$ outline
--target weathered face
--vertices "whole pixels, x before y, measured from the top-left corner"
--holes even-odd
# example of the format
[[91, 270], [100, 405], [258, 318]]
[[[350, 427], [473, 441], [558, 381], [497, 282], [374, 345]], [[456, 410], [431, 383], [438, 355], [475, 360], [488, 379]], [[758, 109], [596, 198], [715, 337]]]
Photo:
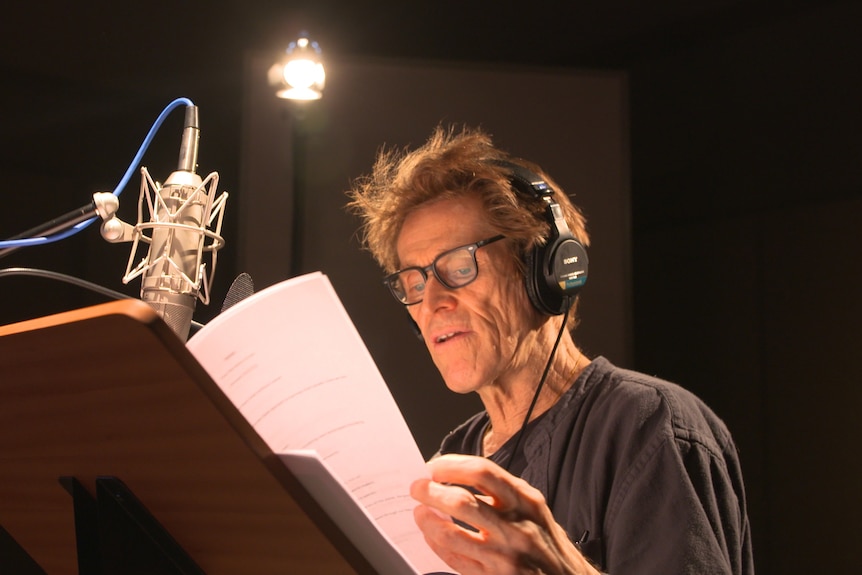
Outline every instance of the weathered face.
[[[493, 384], [503, 375], [524, 366], [533, 346], [524, 344], [536, 327], [537, 317], [528, 300], [522, 279], [503, 240], [483, 247], [475, 252], [478, 270], [475, 280], [463, 287], [452, 289], [445, 287], [430, 273], [424, 288], [421, 302], [407, 308], [419, 327], [434, 362], [451, 390], [460, 393], [476, 391]], [[478, 199], [467, 197], [430, 203], [413, 212], [406, 218], [397, 242], [397, 250], [401, 267], [429, 265], [440, 254], [457, 247], [493, 237], [497, 234], [489, 225], [482, 206]]]

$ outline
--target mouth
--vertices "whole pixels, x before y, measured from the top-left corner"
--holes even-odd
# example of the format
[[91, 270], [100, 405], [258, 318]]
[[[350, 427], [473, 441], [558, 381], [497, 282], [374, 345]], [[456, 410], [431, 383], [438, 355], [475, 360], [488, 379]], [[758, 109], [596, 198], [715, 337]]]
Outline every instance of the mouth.
[[464, 332], [459, 332], [451, 332], [439, 335], [434, 339], [435, 343], [440, 344], [445, 342], [459, 335]]

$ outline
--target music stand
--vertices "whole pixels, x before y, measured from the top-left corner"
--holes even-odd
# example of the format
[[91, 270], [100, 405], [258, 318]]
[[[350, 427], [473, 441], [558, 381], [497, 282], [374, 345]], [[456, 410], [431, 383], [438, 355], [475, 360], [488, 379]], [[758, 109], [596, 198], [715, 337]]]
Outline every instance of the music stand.
[[[80, 574], [91, 567], [98, 575], [110, 575], [110, 551], [123, 537], [116, 528], [96, 525], [116, 502], [148, 540], [164, 549], [173, 573], [240, 574], [328, 573], [375, 573], [371, 566], [314, 502], [151, 307], [138, 300], [129, 299], [0, 327], [0, 522], [7, 551], [0, 548], [0, 572], [5, 572], [2, 559], [26, 553], [47, 575]], [[81, 555], [101, 548], [102, 562]]]

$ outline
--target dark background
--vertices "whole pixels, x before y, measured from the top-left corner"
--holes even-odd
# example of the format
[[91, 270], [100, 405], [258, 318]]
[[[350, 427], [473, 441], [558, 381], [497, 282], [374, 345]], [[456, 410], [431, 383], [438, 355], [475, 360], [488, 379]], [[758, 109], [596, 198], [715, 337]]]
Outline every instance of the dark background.
[[[726, 420], [737, 439], [746, 476], [758, 572], [776, 574], [849, 570], [854, 567], [855, 521], [862, 509], [859, 487], [860, 331], [859, 264], [862, 248], [862, 160], [861, 3], [722, 1], [644, 3], [632, 0], [508, 3], [422, 2], [157, 2], [6, 3], [0, 22], [0, 201], [0, 237], [10, 236], [86, 203], [93, 191], [113, 189], [156, 115], [173, 98], [186, 95], [201, 105], [207, 134], [219, 135], [202, 141], [201, 171], [219, 170], [222, 189], [239, 189], [244, 51], [278, 49], [302, 27], [311, 30], [332, 57], [373, 57], [624, 71], [629, 82], [633, 274], [634, 368], [678, 381], [702, 396]], [[56, 244], [19, 251], [0, 262], [0, 267], [27, 266], [66, 272], [135, 295], [139, 287], [117, 285], [129, 251], [104, 243], [93, 230]], [[100, 297], [29, 278], [2, 278], [0, 322], [7, 323], [103, 301]], [[165, 122], [170, 144], [154, 145], [146, 163], [156, 174], [167, 173], [176, 166], [179, 114]], [[237, 270], [230, 242], [222, 254], [212, 298], [219, 303]], [[218, 305], [199, 311], [203, 321]], [[224, 235], [237, 233], [229, 218]]]

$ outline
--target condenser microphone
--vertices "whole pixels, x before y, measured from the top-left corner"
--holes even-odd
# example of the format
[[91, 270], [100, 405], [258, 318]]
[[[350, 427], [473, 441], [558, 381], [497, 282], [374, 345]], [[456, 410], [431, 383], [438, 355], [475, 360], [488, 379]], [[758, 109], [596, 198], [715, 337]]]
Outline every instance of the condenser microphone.
[[[218, 250], [225, 244], [220, 234], [228, 194], [224, 192], [216, 198], [218, 174], [213, 172], [203, 179], [196, 173], [199, 138], [198, 108], [189, 102], [186, 109], [177, 171], [172, 172], [163, 185], [153, 181], [146, 167], [141, 168], [141, 182], [137, 221], [134, 226], [119, 219], [116, 214], [119, 207], [115, 195], [105, 192], [94, 194], [94, 201], [103, 220], [101, 231], [103, 238], [112, 243], [133, 242], [123, 282], [127, 283], [142, 275], [141, 299], [149, 304], [183, 341], [187, 341], [197, 300], [209, 304], [209, 289], [214, 277]], [[134, 262], [141, 243], [149, 245], [147, 255], [135, 266]], [[209, 270], [203, 260], [205, 253], [210, 255]]]
[[[213, 183], [209, 190], [196, 172], [199, 138], [198, 112], [196, 106], [187, 106], [177, 170], [170, 174], [162, 186], [154, 183], [143, 169], [141, 210], [145, 199], [150, 211], [150, 223], [141, 223], [139, 214], [138, 231], [142, 239], [150, 244], [147, 256], [134, 272], [124, 277], [124, 283], [138, 274], [142, 275], [141, 299], [151, 305], [161, 317], [183, 341], [187, 340], [197, 299], [202, 299], [208, 304], [208, 289], [201, 298], [201, 289], [205, 280], [202, 258], [204, 250], [213, 251], [212, 272], [215, 266], [215, 252], [223, 243], [220, 237], [207, 232], [213, 207], [214, 182], [217, 182], [217, 174], [211, 174], [206, 180]], [[207, 236], [214, 237], [213, 245], [206, 247], [205, 242]], [[152, 192], [147, 195], [145, 187], [148, 182], [153, 186]], [[142, 233], [146, 229], [152, 230], [150, 237]]]

